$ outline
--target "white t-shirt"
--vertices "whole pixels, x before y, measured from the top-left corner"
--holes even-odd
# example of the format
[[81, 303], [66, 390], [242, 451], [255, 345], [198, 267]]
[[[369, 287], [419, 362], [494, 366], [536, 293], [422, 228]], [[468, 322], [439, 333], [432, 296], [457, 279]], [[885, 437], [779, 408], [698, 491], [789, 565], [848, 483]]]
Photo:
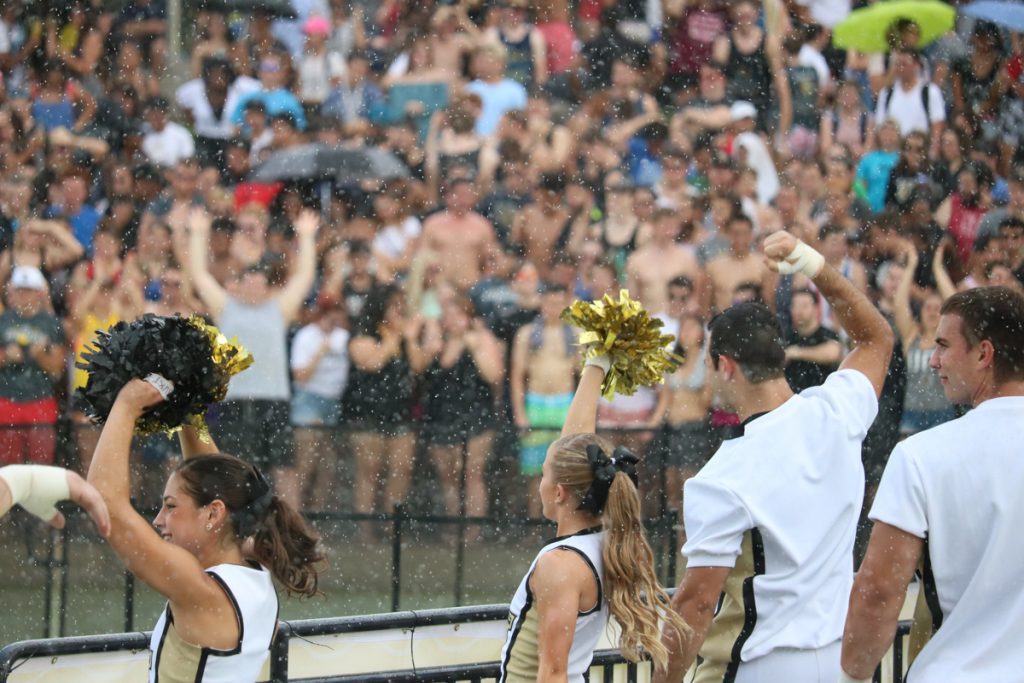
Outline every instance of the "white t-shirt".
[[908, 676], [911, 683], [1018, 681], [1022, 678], [1021, 635], [1024, 631], [1024, 544], [1020, 541], [1024, 520], [1024, 456], [1017, 433], [1024, 422], [1024, 396], [989, 399], [961, 418], [917, 434], [900, 443], [890, 456], [869, 517], [927, 540], [926, 550], [930, 559], [931, 577], [924, 577], [936, 589], [942, 625], [914, 661]]
[[817, 649], [837, 642], [842, 636], [853, 575], [853, 545], [865, 487], [860, 445], [877, 412], [878, 402], [871, 382], [861, 372], [846, 368], [830, 375], [823, 385], [807, 389], [774, 410], [746, 422], [743, 436], [725, 441], [706, 466], [684, 485], [684, 518], [687, 541], [682, 551], [690, 567], [732, 567], [719, 608], [700, 654], [708, 667], [738, 666], [732, 653], [739, 653], [741, 662], [748, 662], [780, 648]]
[[922, 100], [921, 89], [927, 84], [919, 77], [917, 84], [907, 92], [898, 81], [891, 89], [886, 88], [880, 93], [875, 115], [876, 125], [880, 125], [890, 118], [897, 122], [902, 138], [914, 131], [929, 133], [931, 124], [946, 121], [944, 100], [939, 86], [927, 82], [929, 102], [927, 113]]
[[144, 135], [142, 143], [142, 149], [147, 158], [152, 162], [163, 167], [169, 167], [174, 165], [182, 159], [189, 158], [195, 154], [195, 148], [193, 138], [187, 129], [173, 122], [168, 122], [163, 131], [157, 132], [151, 130]]
[[231, 115], [237, 107], [238, 102], [243, 95], [260, 90], [260, 84], [258, 80], [242, 75], [229, 86], [224, 106], [220, 116], [216, 115], [206, 95], [203, 81], [200, 77], [187, 82], [178, 88], [175, 95], [175, 100], [180, 109], [189, 111], [194, 121], [196, 133], [200, 136], [209, 138], [228, 139], [235, 135], [236, 127], [231, 121]]
[[346, 385], [349, 371], [348, 343], [350, 334], [347, 330], [339, 328], [326, 332], [318, 325], [314, 323], [301, 328], [292, 341], [290, 364], [292, 370], [304, 368], [310, 364], [325, 340], [329, 342], [329, 351], [322, 356], [309, 380], [304, 383], [295, 382], [295, 388], [332, 399], [340, 399]]
[[383, 228], [376, 234], [372, 244], [373, 250], [383, 254], [393, 259], [399, 258], [404, 252], [409, 242], [415, 240], [422, 233], [422, 223], [414, 216], [409, 216], [399, 225], [390, 225]]
[[733, 142], [736, 150], [743, 149], [745, 153], [746, 166], [754, 170], [757, 175], [757, 188], [758, 202], [769, 205], [774, 199], [780, 188], [780, 184], [776, 167], [771, 154], [766, 144], [759, 134], [749, 131], [738, 134]]
[[823, 89], [830, 88], [832, 81], [832, 75], [825, 57], [816, 49], [809, 44], [804, 44], [801, 48], [798, 54], [798, 63], [802, 66], [809, 66], [815, 69], [818, 75], [819, 86]]
[[299, 62], [298, 71], [298, 92], [299, 98], [303, 103], [322, 104], [329, 94], [334, 80], [344, 78], [348, 70], [344, 58], [336, 52], [329, 51], [321, 55], [304, 54]]

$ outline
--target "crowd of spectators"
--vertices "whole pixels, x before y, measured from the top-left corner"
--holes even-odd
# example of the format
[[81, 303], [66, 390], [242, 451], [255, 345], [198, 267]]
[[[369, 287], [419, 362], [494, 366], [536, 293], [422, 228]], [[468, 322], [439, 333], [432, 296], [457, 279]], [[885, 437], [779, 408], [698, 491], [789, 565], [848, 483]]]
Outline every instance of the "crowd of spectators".
[[[170, 54], [165, 0], [36, 2], [0, 1], [0, 273], [0, 463], [54, 460], [59, 423], [75, 424], [69, 464], [85, 468], [96, 440], [72, 394], [88, 377], [74, 365], [102, 328], [144, 314], [203, 314], [253, 351], [257, 364], [234, 380], [226, 400], [209, 418], [222, 447], [268, 467], [284, 495], [310, 509], [324, 508], [337, 493], [336, 460], [353, 464], [355, 511], [385, 510], [408, 497], [414, 472], [435, 471], [438, 511], [484, 515], [495, 488], [484, 472], [497, 467], [510, 489], [526, 490], [521, 514], [540, 514], [532, 491], [547, 445], [557, 436], [578, 370], [573, 333], [557, 316], [574, 298], [591, 299], [626, 288], [664, 322], [687, 361], [663, 386], [602, 403], [599, 425], [652, 463], [651, 497], [678, 508], [681, 478], [699, 469], [734, 421], [706, 392], [702, 348], [706, 321], [737, 300], [760, 300], [776, 311], [789, 345], [787, 377], [796, 389], [818, 384], [839, 365], [847, 347], [830, 310], [807, 279], [770, 273], [757, 253], [766, 234], [785, 228], [821, 251], [829, 262], [875, 299], [899, 335], [879, 417], [864, 446], [867, 471], [877, 478], [896, 439], [954, 416], [929, 365], [940, 302], [954, 290], [996, 283], [1020, 288], [1024, 273], [1024, 55], [1020, 36], [960, 16], [955, 30], [924, 47], [912, 19], [890, 25], [886, 55], [836, 50], [830, 30], [852, 10], [850, 0], [491, 1], [293, 0], [294, 19], [257, 9], [245, 14], [200, 9], [186, 14], [185, 55]], [[309, 143], [388, 150], [408, 167], [409, 177], [355, 182], [255, 181], [250, 173], [267, 159]], [[153, 438], [142, 445], [142, 459], [160, 480], [171, 446]]]

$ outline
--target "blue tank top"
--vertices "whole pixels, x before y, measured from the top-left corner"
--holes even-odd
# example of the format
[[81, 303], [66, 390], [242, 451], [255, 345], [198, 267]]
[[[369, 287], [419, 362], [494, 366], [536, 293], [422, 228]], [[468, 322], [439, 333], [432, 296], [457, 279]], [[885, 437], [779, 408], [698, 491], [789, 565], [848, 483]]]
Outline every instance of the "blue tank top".
[[69, 129], [73, 128], [75, 121], [74, 111], [71, 102], [66, 99], [56, 103], [49, 103], [35, 100], [32, 105], [32, 116], [44, 129], [48, 133], [54, 129], [63, 127]]

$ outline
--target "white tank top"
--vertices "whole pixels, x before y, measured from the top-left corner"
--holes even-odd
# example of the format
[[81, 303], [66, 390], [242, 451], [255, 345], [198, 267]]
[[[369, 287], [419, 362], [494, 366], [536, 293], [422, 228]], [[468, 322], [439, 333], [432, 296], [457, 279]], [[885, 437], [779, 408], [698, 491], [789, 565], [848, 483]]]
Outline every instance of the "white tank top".
[[269, 654], [269, 649], [277, 627], [278, 601], [270, 573], [265, 568], [255, 569], [238, 565], [222, 564], [210, 568], [206, 571], [220, 584], [234, 607], [239, 625], [239, 643], [234, 649], [227, 651], [198, 647], [181, 639], [174, 627], [173, 615], [168, 604], [155, 626], [150, 645], [151, 655], [149, 677], [150, 683], [255, 683]]
[[562, 548], [570, 552], [577, 552], [587, 563], [594, 573], [598, 587], [598, 602], [592, 610], [578, 613], [572, 645], [569, 652], [567, 672], [569, 683], [582, 683], [590, 666], [594, 651], [608, 624], [608, 609], [603, 594], [603, 574], [602, 551], [605, 535], [599, 526], [569, 536], [559, 537], [547, 542], [537, 555], [514, 595], [510, 608], [508, 636], [502, 651], [500, 683], [511, 683], [525, 681], [536, 681], [539, 667], [538, 645], [539, 623], [535, 602], [529, 583], [538, 561], [545, 553]]

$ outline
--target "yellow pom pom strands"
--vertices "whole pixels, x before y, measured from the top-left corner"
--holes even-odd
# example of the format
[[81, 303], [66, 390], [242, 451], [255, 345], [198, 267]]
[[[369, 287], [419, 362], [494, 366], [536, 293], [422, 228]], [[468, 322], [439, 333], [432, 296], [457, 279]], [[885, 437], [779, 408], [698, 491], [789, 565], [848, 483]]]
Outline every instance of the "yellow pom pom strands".
[[[202, 317], [193, 314], [187, 321], [204, 333], [209, 341], [214, 368], [221, 380], [212, 393], [212, 402], [220, 402], [226, 397], [230, 378], [251, 366], [254, 361], [253, 356], [238, 342], [237, 338], [228, 339], [215, 327], [207, 323]], [[209, 443], [211, 439], [204, 413], [189, 415], [185, 421], [194, 428], [202, 442]], [[181, 429], [180, 426], [167, 431], [169, 436]]]
[[209, 340], [211, 349], [211, 357], [215, 367], [223, 379], [214, 397], [214, 403], [223, 400], [226, 395], [230, 378], [251, 366], [254, 361], [253, 356], [238, 342], [237, 338], [228, 339], [215, 327], [206, 323], [204, 319], [197, 315], [192, 315], [188, 322], [206, 334]]
[[578, 342], [584, 349], [584, 360], [603, 354], [609, 355], [611, 369], [605, 376], [601, 391], [606, 398], [610, 398], [616, 393], [632, 396], [640, 386], [650, 386], [664, 382], [666, 374], [673, 372], [684, 360], [666, 348], [676, 340], [670, 335], [661, 333], [662, 321], [650, 317], [639, 302], [631, 299], [627, 290], [621, 290], [617, 301], [608, 295], [595, 302], [576, 301], [562, 313], [562, 321], [582, 329]]

